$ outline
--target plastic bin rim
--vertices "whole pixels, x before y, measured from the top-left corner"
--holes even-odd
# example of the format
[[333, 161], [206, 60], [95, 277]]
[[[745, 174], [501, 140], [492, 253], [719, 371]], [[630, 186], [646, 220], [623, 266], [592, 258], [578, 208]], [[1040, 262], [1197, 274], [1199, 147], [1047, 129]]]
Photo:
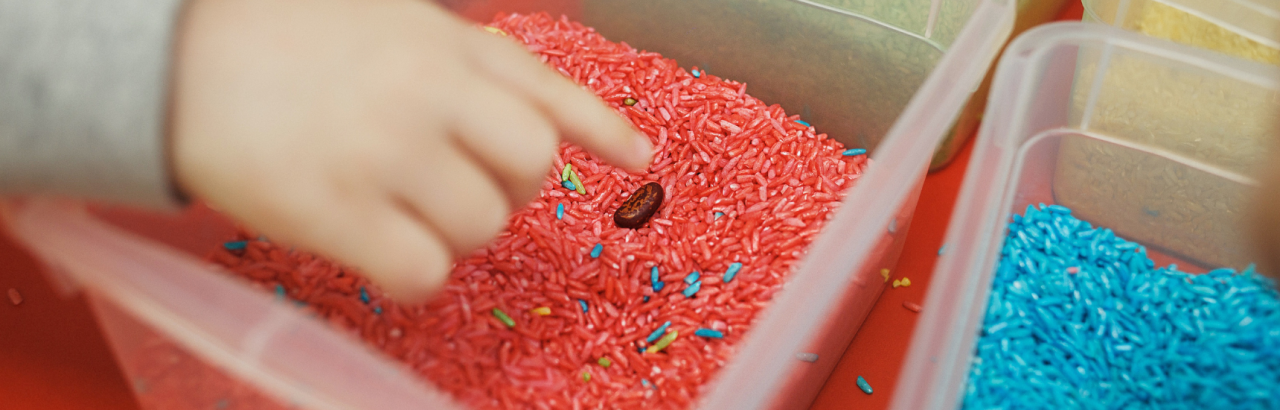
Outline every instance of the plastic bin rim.
[[1046, 55], [1056, 48], [1065, 45], [1084, 45], [1092, 43], [1135, 51], [1202, 69], [1222, 73], [1253, 84], [1270, 88], [1280, 88], [1274, 66], [1239, 58], [1200, 48], [1181, 44], [1102, 24], [1079, 22], [1053, 22], [1029, 30], [1011, 42], [996, 70], [998, 83], [1000, 73], [1006, 65], [1021, 64], [1043, 60]]
[[933, 9], [924, 34], [922, 35], [901, 27], [881, 21], [875, 18], [852, 11], [810, 0], [788, 0], [796, 3], [833, 13], [852, 18], [902, 34], [920, 41], [930, 46], [940, 52], [945, 52], [949, 47], [939, 44], [936, 39], [932, 38], [933, 30], [936, 23], [937, 4], [936, 1]]

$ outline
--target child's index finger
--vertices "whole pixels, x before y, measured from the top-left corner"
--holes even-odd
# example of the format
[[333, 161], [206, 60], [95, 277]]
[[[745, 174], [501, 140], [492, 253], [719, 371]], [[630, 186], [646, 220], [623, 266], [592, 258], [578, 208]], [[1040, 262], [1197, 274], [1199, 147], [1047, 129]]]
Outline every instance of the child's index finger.
[[654, 148], [649, 137], [635, 130], [630, 124], [591, 93], [581, 88], [557, 72], [546, 67], [524, 50], [504, 38], [481, 31], [472, 37], [476, 43], [471, 53], [475, 63], [483, 74], [511, 88], [520, 95], [528, 99], [551, 120], [565, 140], [578, 145], [616, 166], [633, 171], [642, 171], [651, 163]]

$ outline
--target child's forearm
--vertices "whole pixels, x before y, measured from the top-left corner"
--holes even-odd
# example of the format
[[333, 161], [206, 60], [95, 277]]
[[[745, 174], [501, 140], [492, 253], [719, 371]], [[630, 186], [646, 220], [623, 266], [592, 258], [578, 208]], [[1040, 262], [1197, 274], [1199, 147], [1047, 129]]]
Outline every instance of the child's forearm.
[[0, 0], [0, 196], [29, 193], [53, 193], [156, 206], [174, 203], [166, 160], [165, 123], [172, 38], [183, 0]]

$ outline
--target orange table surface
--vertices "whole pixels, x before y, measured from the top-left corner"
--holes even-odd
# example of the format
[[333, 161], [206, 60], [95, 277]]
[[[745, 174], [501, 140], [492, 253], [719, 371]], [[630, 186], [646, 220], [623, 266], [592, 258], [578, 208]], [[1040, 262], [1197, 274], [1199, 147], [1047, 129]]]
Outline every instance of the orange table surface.
[[[0, 409], [64, 409], [137, 410], [138, 406], [86, 304], [82, 297], [62, 298], [45, 281], [35, 260], [6, 237], [0, 234], [0, 292], [16, 289], [24, 300], [16, 306], [0, 297]], [[902, 307], [904, 301], [920, 303], [924, 298], [933, 267], [972, 148], [972, 141], [950, 166], [927, 177], [910, 228], [902, 256], [894, 271], [894, 278], [909, 277], [912, 283], [909, 287], [887, 289], [880, 298], [813, 404], [812, 409], [882, 409], [888, 406], [918, 315]], [[1061, 16], [1061, 20], [1078, 20], [1083, 9], [1075, 1]], [[855, 380], [862, 375], [876, 390], [868, 396], [856, 387]]]

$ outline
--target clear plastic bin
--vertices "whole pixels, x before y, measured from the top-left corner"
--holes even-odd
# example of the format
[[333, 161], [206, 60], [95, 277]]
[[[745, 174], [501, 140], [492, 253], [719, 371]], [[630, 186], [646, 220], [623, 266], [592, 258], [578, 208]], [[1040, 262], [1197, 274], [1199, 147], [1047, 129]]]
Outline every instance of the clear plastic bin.
[[[947, 253], [939, 259], [893, 401], [894, 409], [953, 409], [960, 405], [1009, 216], [1037, 203], [1072, 205], [1063, 199], [1087, 197], [1105, 211], [1100, 215], [1074, 215], [1146, 246], [1158, 265], [1177, 263], [1182, 271], [1197, 272], [1219, 266], [1187, 252], [1177, 241], [1189, 241], [1246, 258], [1242, 225], [1248, 193], [1255, 187], [1253, 176], [1262, 154], [1227, 166], [1199, 161], [1161, 143], [1184, 134], [1182, 128], [1116, 128], [1097, 121], [1103, 110], [1123, 108], [1124, 119], [1137, 123], [1168, 121], [1179, 124], [1208, 115], [1229, 115], [1233, 121], [1208, 122], [1225, 129], [1212, 130], [1225, 137], [1233, 132], [1258, 127], [1273, 136], [1280, 107], [1280, 69], [1097, 24], [1057, 23], [1031, 30], [1012, 43], [999, 64], [991, 98], [946, 238]], [[1181, 233], [1186, 220], [1195, 222], [1191, 235], [1170, 239], [1172, 225]], [[1151, 79], [1116, 87], [1115, 78], [1135, 79], [1134, 70]], [[1134, 197], [1162, 199], [1134, 209]], [[1108, 223], [1120, 219], [1132, 230], [1124, 232]], [[1169, 112], [1169, 106], [1188, 107], [1185, 111]], [[1126, 102], [1108, 108], [1102, 101]], [[1092, 177], [1104, 173], [1110, 180]], [[1141, 185], [1141, 193], [1128, 191]]]
[[[848, 145], [869, 148], [874, 162], [811, 248], [804, 263], [755, 324], [736, 357], [719, 375], [699, 405], [705, 408], [798, 408], [811, 402], [886, 284], [880, 273], [896, 263], [932, 152], [982, 79], [1013, 26], [1016, 6], [1009, 0], [911, 1], [822, 2], [777, 0], [745, 2], [722, 0], [633, 2], [613, 0], [565, 1], [450, 1], [445, 3], [474, 20], [487, 20], [497, 11], [548, 11], [578, 18], [610, 37], [749, 84], [749, 91], [769, 102], [781, 103]], [[379, 409], [456, 408], [441, 391], [349, 336], [313, 319], [267, 293], [211, 268], [199, 258], [231, 234], [233, 225], [215, 212], [201, 207], [178, 215], [161, 215], [35, 199], [7, 204], [3, 213], [13, 234], [58, 273], [54, 278], [87, 293], [141, 405], [152, 410], [176, 403], [214, 409], [258, 408]], [[156, 377], [137, 365], [139, 355], [158, 355], [189, 370]], [[910, 6], [903, 21], [876, 20], [878, 13]], [[158, 388], [181, 388], [182, 397], [154, 397]], [[796, 353], [817, 353], [815, 362], [797, 361]], [[825, 83], [813, 81], [817, 75], [833, 76]]]

